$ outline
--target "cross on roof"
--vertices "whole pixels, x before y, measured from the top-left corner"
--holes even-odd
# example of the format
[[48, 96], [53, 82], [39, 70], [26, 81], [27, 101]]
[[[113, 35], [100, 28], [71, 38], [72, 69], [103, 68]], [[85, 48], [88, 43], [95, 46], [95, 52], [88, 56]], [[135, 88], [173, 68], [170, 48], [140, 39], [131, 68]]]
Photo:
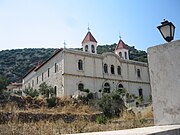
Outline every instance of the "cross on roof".
[[67, 45], [64, 39], [63, 45], [64, 43], [64, 48], [66, 48], [66, 44]]
[[121, 34], [119, 32], [119, 38], [121, 41]]
[[89, 24], [88, 22], [88, 33], [90, 31]]

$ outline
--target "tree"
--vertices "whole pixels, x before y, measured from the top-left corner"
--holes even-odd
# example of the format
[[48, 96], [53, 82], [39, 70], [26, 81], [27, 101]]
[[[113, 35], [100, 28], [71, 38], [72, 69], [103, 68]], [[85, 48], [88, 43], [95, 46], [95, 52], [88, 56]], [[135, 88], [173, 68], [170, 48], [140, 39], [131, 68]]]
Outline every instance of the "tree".
[[7, 78], [1, 75], [0, 76], [0, 94], [2, 94], [4, 89], [6, 89], [6, 85], [7, 86], [9, 82]]
[[40, 94], [47, 98], [54, 97], [56, 93], [55, 92], [54, 88], [53, 87], [48, 85], [44, 82], [41, 84], [40, 83], [39, 90]]
[[113, 90], [115, 91], [112, 91], [112, 93], [104, 93], [100, 101], [99, 102], [99, 106], [103, 112], [105, 116], [110, 118], [114, 116], [118, 116], [126, 107], [125, 106], [125, 101], [123, 99], [123, 95], [124, 91], [117, 90]]
[[35, 90], [32, 88], [28, 88], [30, 89], [25, 89], [23, 92], [27, 95], [33, 97], [38, 97], [39, 96], [39, 92], [35, 89]]

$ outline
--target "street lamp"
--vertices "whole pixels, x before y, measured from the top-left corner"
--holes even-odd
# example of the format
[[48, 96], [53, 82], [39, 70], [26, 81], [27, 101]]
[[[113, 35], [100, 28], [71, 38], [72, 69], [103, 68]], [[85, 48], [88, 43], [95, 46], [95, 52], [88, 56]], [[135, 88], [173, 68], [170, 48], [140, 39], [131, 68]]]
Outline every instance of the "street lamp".
[[172, 22], [168, 22], [168, 21], [164, 19], [164, 21], [160, 23], [162, 24], [156, 28], [160, 29], [159, 30], [164, 39], [168, 42], [172, 41], [174, 37], [175, 29], [175, 27]]

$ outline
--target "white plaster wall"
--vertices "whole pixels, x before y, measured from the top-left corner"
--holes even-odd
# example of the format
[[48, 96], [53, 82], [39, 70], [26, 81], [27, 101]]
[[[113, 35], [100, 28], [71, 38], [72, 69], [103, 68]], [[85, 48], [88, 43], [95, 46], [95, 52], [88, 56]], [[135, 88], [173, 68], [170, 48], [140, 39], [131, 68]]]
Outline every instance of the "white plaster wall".
[[[149, 73], [147, 65], [143, 64], [135, 63], [137, 64], [128, 64], [126, 65], [127, 69], [127, 73], [125, 73], [129, 76], [125, 79], [133, 80], [141, 82], [141, 81], [145, 82], [149, 82], [150, 81], [149, 78]], [[140, 73], [141, 75], [139, 78], [137, 74], [137, 69], [140, 69]]]
[[[25, 80], [27, 80], [23, 85], [23, 91], [26, 84], [27, 87], [29, 82], [31, 85], [30, 85], [33, 89], [37, 89], [38, 90], [40, 83], [41, 85], [44, 81], [45, 82], [49, 85], [50, 85], [54, 88], [56, 85], [57, 89], [57, 96], [62, 96], [64, 83], [62, 77], [63, 72], [64, 74], [64, 66], [63, 68], [64, 62], [64, 58], [63, 51], [54, 56], [50, 61], [49, 61], [41, 67], [41, 68], [34, 72], [34, 71], [26, 77]], [[55, 63], [57, 63], [58, 68], [56, 74], [55, 71]], [[48, 75], [48, 67], [50, 70], [50, 74], [48, 78]], [[34, 81], [34, 86], [32, 86], [32, 83], [33, 79]], [[43, 82], [42, 79], [42, 72], [43, 74]], [[26, 78], [30, 78], [28, 81]], [[38, 84], [37, 81], [37, 76], [38, 78]], [[33, 75], [33, 76], [31, 75], [32, 73]]]
[[129, 60], [129, 51], [126, 49], [117, 49], [119, 50], [115, 50], [115, 54], [119, 56], [119, 52], [123, 53], [122, 54], [122, 59], [125, 59], [125, 51], [127, 54], [127, 60]]
[[28, 74], [30, 75], [27, 75], [24, 79], [23, 77], [22, 89], [24, 90], [30, 86], [31, 88], [32, 84], [32, 79], [36, 76], [36, 72], [32, 71], [32, 72]]
[[155, 124], [157, 125], [170, 124], [180, 124], [180, 40], [148, 48], [148, 55], [149, 67], [150, 77], [151, 83], [152, 93], [154, 116]]
[[[102, 61], [100, 57], [95, 57], [99, 55], [87, 53], [83, 52], [83, 53], [69, 51], [65, 51], [65, 66], [64, 64], [65, 69], [65, 73], [68, 74], [80, 75], [91, 76], [95, 76], [99, 77], [102, 76]], [[81, 60], [83, 61], [83, 70], [79, 70], [78, 67], [78, 61]]]
[[[111, 87], [111, 91], [116, 89], [117, 85], [121, 83], [124, 87], [131, 92], [137, 94], [137, 90], [141, 87], [145, 91], [144, 94], [149, 96], [150, 87], [149, 82], [149, 76], [147, 72], [147, 64], [131, 61], [123, 60], [119, 58], [120, 57], [113, 53], [106, 53], [102, 55], [97, 54], [93, 54], [85, 52], [65, 49], [54, 57], [43, 66], [35, 72], [34, 78], [30, 73], [26, 78], [31, 78], [26, 83], [34, 81], [35, 86], [33, 88], [38, 90], [39, 85], [43, 82], [45, 82], [53, 87], [57, 85], [58, 91], [57, 96], [66, 96], [73, 95], [78, 92], [78, 85], [80, 82], [84, 84], [84, 88], [86, 88], [94, 92], [98, 92], [103, 89], [103, 83], [108, 82]], [[142, 69], [142, 78], [138, 79], [135, 71], [135, 67]], [[83, 70], [81, 71], [78, 70], [78, 61], [80, 58], [83, 62]], [[108, 74], [104, 73], [103, 68], [105, 62], [108, 66]], [[121, 75], [117, 75], [117, 66], [121, 66]], [[111, 65], [114, 65], [115, 74], [111, 74], [111, 68], [110, 70]], [[54, 71], [55, 67], [54, 66], [56, 62], [58, 66], [57, 74]], [[48, 68], [50, 68], [50, 75], [48, 78]], [[42, 81], [42, 71], [44, 74], [44, 80]], [[38, 75], [38, 84], [36, 83]]]
[[95, 51], [94, 55], [95, 54], [97, 53], [97, 48], [96, 50], [97, 46], [97, 43], [93, 42], [89, 41], [91, 42], [87, 42], [82, 45], [84, 53], [85, 51], [85, 46], [88, 45], [88, 52], [91, 53], [92, 53], [92, 50], [91, 45], [94, 45]]

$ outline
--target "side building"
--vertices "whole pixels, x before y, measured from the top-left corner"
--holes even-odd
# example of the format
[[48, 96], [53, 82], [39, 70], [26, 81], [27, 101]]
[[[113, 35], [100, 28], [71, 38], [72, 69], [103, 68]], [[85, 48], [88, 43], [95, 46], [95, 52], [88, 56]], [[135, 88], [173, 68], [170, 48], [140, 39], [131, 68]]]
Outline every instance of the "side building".
[[140, 62], [129, 60], [129, 55], [128, 48], [122, 40], [119, 40], [114, 53], [110, 52], [105, 53], [101, 54], [97, 54], [96, 50], [97, 46], [97, 42], [89, 31], [82, 42], [83, 51], [79, 51], [65, 48], [57, 50], [49, 59], [39, 66], [35, 67], [26, 74], [23, 79], [23, 90], [27, 88], [37, 89], [41, 83], [45, 82], [55, 88], [56, 96], [61, 97], [67, 96], [80, 95], [82, 89], [88, 89], [92, 92], [99, 98], [103, 92], [108, 93], [116, 89], [120, 89], [125, 88], [129, 93], [134, 94], [138, 96], [143, 96], [144, 101], [147, 102], [151, 93], [149, 76], [148, 67], [147, 63]]

